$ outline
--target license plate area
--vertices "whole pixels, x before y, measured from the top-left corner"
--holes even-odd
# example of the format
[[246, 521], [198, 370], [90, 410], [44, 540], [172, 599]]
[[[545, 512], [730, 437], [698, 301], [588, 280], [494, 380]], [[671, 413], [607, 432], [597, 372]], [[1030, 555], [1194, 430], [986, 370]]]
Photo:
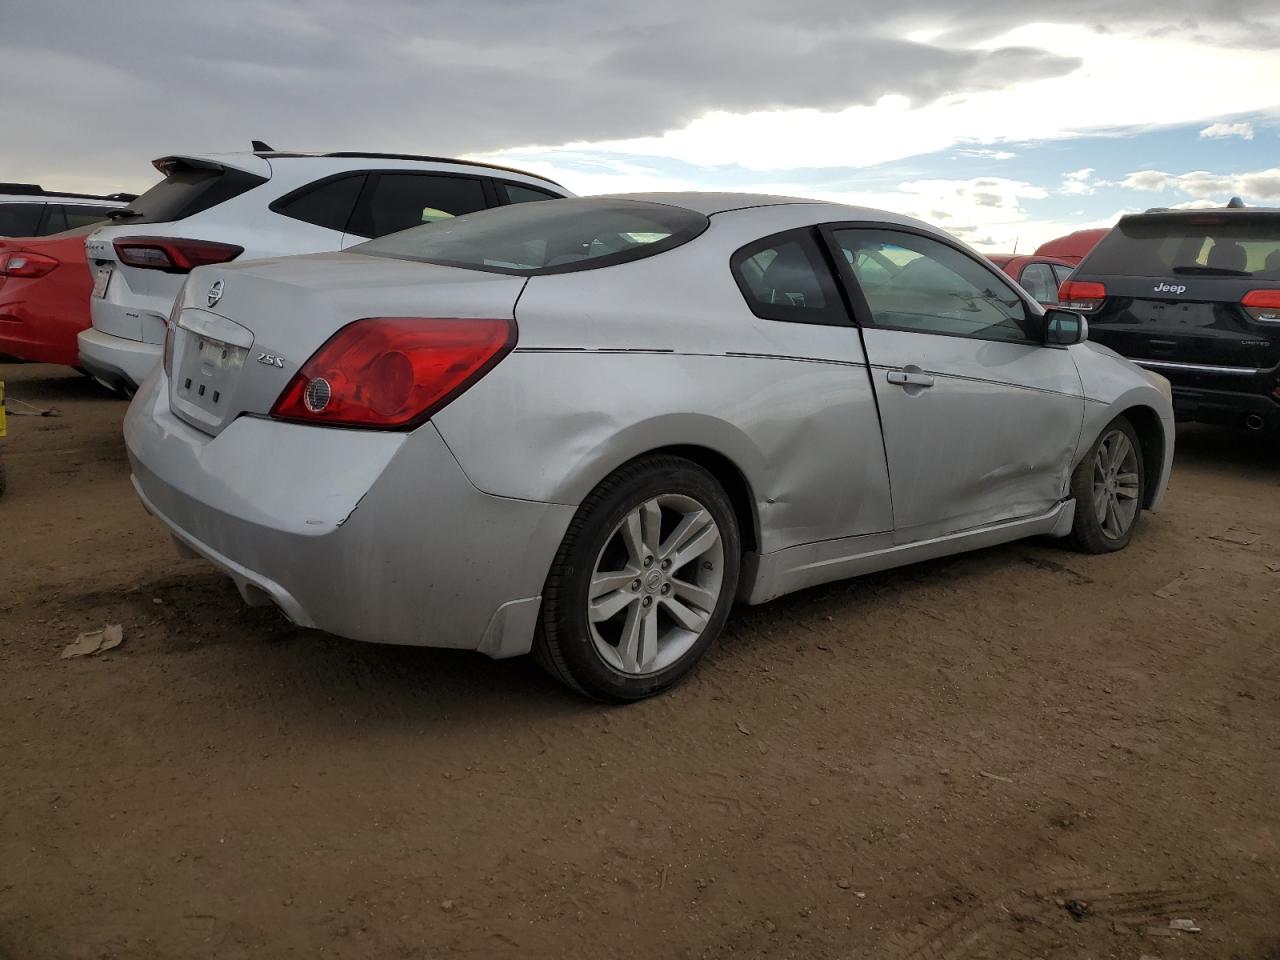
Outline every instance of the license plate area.
[[181, 352], [181, 361], [174, 377], [175, 394], [181, 399], [220, 419], [226, 407], [226, 393], [234, 383], [248, 353], [246, 348], [214, 339], [189, 331], [181, 331], [186, 341]]
[[170, 389], [171, 405], [177, 415], [202, 429], [215, 432], [232, 419], [236, 411], [233, 397], [253, 343], [253, 335], [248, 329], [224, 317], [201, 310], [189, 308], [182, 311], [173, 334], [173, 353]]
[[109, 266], [99, 266], [95, 272], [94, 283], [92, 293], [92, 298], [100, 298], [104, 297], [112, 276], [114, 270]]

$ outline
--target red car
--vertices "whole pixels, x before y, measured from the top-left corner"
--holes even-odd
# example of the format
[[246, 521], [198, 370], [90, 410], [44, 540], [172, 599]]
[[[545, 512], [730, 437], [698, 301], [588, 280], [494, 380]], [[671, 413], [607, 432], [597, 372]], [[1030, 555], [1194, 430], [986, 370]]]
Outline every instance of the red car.
[[0, 354], [29, 361], [79, 366], [77, 334], [91, 325], [89, 302], [93, 283], [86, 259], [84, 238], [95, 227], [89, 226], [45, 237], [0, 239]]
[[1046, 242], [1038, 247], [1035, 252], [1037, 256], [1058, 259], [1077, 266], [1099, 241], [1110, 232], [1110, 228], [1080, 230]]
[[1050, 306], [1058, 304], [1058, 289], [1074, 268], [1074, 264], [1064, 259], [1039, 255], [1011, 255], [993, 254], [987, 258], [1016, 281], [1042, 305]]

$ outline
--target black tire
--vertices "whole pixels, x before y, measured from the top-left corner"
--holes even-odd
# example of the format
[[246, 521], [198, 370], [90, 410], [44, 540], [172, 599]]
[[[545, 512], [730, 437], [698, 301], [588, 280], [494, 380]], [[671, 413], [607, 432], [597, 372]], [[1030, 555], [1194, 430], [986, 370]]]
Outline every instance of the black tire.
[[[544, 588], [539, 632], [533, 649], [539, 662], [553, 677], [587, 696], [606, 701], [631, 702], [663, 692], [684, 678], [721, 633], [736, 595], [741, 563], [740, 533], [733, 508], [721, 485], [708, 471], [686, 459], [670, 455], [652, 455], [623, 466], [599, 484], [580, 506], [556, 555]], [[595, 644], [587, 615], [589, 586], [599, 557], [626, 516], [647, 501], [667, 494], [692, 498], [710, 513], [719, 530], [723, 556], [719, 595], [704, 628], [695, 641], [679, 658], [658, 671], [642, 675], [630, 675], [607, 663]]]
[[[1146, 490], [1143, 451], [1136, 432], [1128, 419], [1123, 414], [1109, 423], [1100, 433], [1086, 455], [1073, 472], [1070, 489], [1076, 505], [1071, 538], [1075, 548], [1083, 552], [1098, 554], [1114, 552], [1125, 548], [1132, 538], [1140, 518]], [[1105, 530], [1095, 505], [1094, 494], [1095, 468], [1103, 442], [1117, 431], [1125, 436], [1131, 445], [1135, 457], [1137, 480], [1136, 511], [1121, 535], [1117, 537]]]

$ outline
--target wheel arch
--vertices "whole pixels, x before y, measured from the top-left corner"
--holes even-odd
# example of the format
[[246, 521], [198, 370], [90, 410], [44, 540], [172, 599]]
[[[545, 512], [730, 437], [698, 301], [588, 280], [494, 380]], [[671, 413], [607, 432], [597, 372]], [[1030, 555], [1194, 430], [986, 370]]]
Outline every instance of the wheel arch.
[[727, 456], [710, 448], [694, 444], [676, 444], [647, 451], [643, 456], [667, 454], [682, 457], [700, 466], [712, 475], [722, 487], [728, 496], [738, 522], [741, 545], [744, 553], [758, 551], [760, 541], [760, 524], [757, 506], [750, 483], [741, 469]]
[[1163, 470], [1167, 443], [1164, 427], [1160, 417], [1154, 408], [1143, 404], [1137, 404], [1123, 409], [1118, 413], [1128, 419], [1138, 436], [1148, 479], [1144, 493], [1142, 506], [1147, 510], [1155, 506], [1160, 488], [1158, 480]]

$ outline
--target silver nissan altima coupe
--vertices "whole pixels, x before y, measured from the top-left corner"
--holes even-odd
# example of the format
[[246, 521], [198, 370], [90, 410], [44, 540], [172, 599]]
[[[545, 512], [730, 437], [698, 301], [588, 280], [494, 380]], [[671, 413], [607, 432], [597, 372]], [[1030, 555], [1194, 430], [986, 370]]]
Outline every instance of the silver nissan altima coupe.
[[938, 229], [887, 212], [767, 196], [685, 193], [569, 199], [514, 205], [409, 229], [341, 252], [198, 268], [171, 314], [163, 364], [137, 394], [124, 424], [134, 484], [146, 508], [168, 527], [182, 552], [203, 556], [230, 575], [248, 603], [274, 603], [294, 622], [358, 640], [476, 650], [496, 658], [534, 652], [558, 679], [599, 699], [634, 700], [664, 690], [687, 673], [721, 632], [735, 599], [754, 605], [807, 586], [1033, 535], [1070, 536], [1084, 551], [1111, 552], [1128, 544], [1142, 509], [1155, 508], [1165, 490], [1175, 438], [1168, 382], [1093, 343], [1079, 314], [1044, 310], [983, 258]]

